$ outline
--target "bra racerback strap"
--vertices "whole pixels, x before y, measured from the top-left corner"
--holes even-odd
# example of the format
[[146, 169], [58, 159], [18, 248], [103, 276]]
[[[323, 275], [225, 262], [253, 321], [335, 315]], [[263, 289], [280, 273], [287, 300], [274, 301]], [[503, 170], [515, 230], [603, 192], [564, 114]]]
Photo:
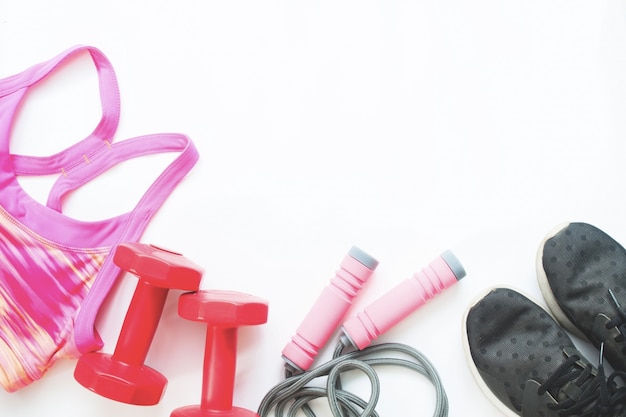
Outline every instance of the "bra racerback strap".
[[178, 157], [168, 165], [143, 196], [135, 210], [149, 212], [158, 208], [197, 161], [198, 153], [193, 143], [186, 135], [170, 133], [147, 135], [108, 144], [107, 148], [89, 158], [83, 158], [82, 163], [66, 171], [64, 175], [59, 177], [51, 188], [47, 202], [47, 206], [57, 211], [62, 212], [62, 198], [69, 192], [77, 189], [111, 168], [122, 162], [138, 157], [147, 155], [174, 152], [181, 153]]
[[34, 66], [18, 74], [0, 81], [0, 96], [11, 94], [34, 85], [55, 71], [63, 63], [79, 54], [87, 52], [92, 59], [98, 74], [102, 115], [99, 123], [91, 134], [86, 138], [67, 149], [50, 156], [11, 155], [15, 173], [19, 175], [44, 175], [57, 174], [79, 163], [83, 158], [83, 154], [89, 157], [112, 141], [119, 122], [120, 114], [120, 98], [118, 85], [114, 70], [108, 58], [97, 48], [79, 45], [67, 50], [48, 61]]
[[[149, 221], [198, 160], [199, 156], [194, 144], [186, 135], [176, 134], [157, 134], [128, 139], [112, 144], [108, 150], [97, 154], [93, 159], [67, 173], [67, 176], [60, 177], [53, 186], [48, 203], [51, 208], [61, 212], [61, 199], [66, 193], [79, 187], [115, 165], [135, 157], [166, 152], [180, 152], [177, 158], [170, 163], [148, 189], [131, 212], [122, 215], [127, 217], [124, 222], [124, 228], [119, 237], [118, 243], [139, 240]], [[77, 349], [82, 353], [99, 349], [103, 345], [96, 332], [94, 324], [101, 305], [118, 276], [119, 269], [112, 261], [113, 256], [107, 256], [98, 276], [83, 303], [75, 322], [74, 339]]]

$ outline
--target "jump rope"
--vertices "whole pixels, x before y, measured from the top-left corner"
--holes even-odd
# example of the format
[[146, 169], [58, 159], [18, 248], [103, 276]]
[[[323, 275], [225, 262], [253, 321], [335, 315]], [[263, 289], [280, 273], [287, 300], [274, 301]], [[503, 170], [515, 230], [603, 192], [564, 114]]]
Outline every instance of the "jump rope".
[[[334, 417], [379, 417], [375, 410], [381, 391], [380, 381], [375, 368], [379, 366], [397, 366], [410, 369], [427, 378], [434, 386], [436, 399], [433, 417], [446, 417], [448, 413], [448, 399], [440, 378], [433, 364], [419, 351], [405, 344], [395, 343], [371, 344], [374, 340], [401, 321], [429, 300], [464, 277], [466, 273], [461, 263], [451, 251], [446, 251], [424, 268], [389, 291], [362, 311], [343, 323], [340, 336], [331, 360], [310, 370], [320, 349], [324, 346], [343, 318], [360, 290], [371, 276], [378, 265], [378, 261], [357, 247], [353, 247], [342, 261], [339, 269], [309, 311], [293, 336], [281, 353], [285, 363], [285, 380], [278, 384], [267, 393], [258, 409], [258, 416], [265, 417], [273, 414], [277, 417], [295, 417], [300, 411], [309, 417], [316, 417], [310, 403], [320, 398], [325, 398]], [[344, 389], [341, 380], [341, 374], [357, 370], [370, 380], [370, 398], [366, 400]], [[321, 378], [326, 378], [325, 388], [310, 384]]]

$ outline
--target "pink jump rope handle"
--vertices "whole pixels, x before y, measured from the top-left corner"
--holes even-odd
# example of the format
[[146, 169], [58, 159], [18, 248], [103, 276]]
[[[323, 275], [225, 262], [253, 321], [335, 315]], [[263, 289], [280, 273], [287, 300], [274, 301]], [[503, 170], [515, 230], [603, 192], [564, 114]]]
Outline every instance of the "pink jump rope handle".
[[283, 358], [287, 364], [304, 372], [310, 367], [319, 351], [325, 344], [346, 314], [353, 300], [378, 265], [378, 261], [357, 247], [352, 247], [340, 265], [340, 268], [314, 304], [290, 341], [282, 351]]
[[360, 350], [368, 346], [371, 342], [405, 318], [427, 301], [465, 276], [465, 270], [454, 254], [450, 251], [446, 251], [426, 267], [395, 287], [355, 316], [346, 321], [343, 325], [343, 332], [352, 345]]

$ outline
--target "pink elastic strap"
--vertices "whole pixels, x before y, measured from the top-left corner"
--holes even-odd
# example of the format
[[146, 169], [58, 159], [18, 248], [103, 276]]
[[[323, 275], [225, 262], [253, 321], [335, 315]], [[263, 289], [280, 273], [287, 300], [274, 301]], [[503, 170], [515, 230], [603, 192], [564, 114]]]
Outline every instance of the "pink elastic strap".
[[110, 62], [102, 52], [96, 48], [88, 46], [76, 46], [65, 51], [49, 61], [34, 66], [17, 75], [0, 81], [0, 96], [10, 94], [30, 86], [41, 80], [58, 68], [63, 62], [76, 55], [88, 51], [94, 63], [98, 74], [102, 116], [99, 123], [91, 135], [71, 147], [53, 155], [42, 157], [38, 157], [22, 155], [11, 155], [15, 173], [19, 175], [43, 175], [58, 174], [63, 169], [69, 169], [86, 155], [90, 157], [105, 145], [105, 141], [112, 141], [119, 122], [120, 114], [120, 98], [118, 85], [114, 70]]
[[[187, 136], [176, 134], [162, 134], [145, 136], [120, 142], [115, 149], [121, 152], [111, 152], [111, 156], [105, 156], [101, 163], [101, 167], [110, 167], [131, 157], [161, 152], [180, 151], [180, 155], [172, 162], [168, 166], [149, 188], [131, 213], [125, 229], [120, 238], [118, 243], [135, 241], [139, 240], [149, 221], [176, 187], [195, 164], [199, 157], [197, 150]], [[99, 277], [87, 295], [77, 317], [74, 330], [76, 346], [81, 353], [99, 349], [103, 345], [95, 330], [94, 325], [98, 311], [119, 273], [119, 269], [112, 261], [112, 257], [108, 256], [105, 261], [100, 272]], [[74, 183], [60, 179], [53, 189], [51, 205], [58, 206], [61, 196], [67, 191], [86, 181], [82, 180]], [[96, 174], [98, 170], [89, 172], [82, 172], [88, 177]], [[88, 171], [94, 168], [83, 168]]]
[[[69, 192], [75, 190], [103, 173], [118, 164], [131, 159], [152, 154], [156, 154], [172, 152], [178, 152], [182, 154], [177, 158], [188, 159], [197, 159], [197, 152], [189, 138], [181, 134], [154, 134], [137, 137], [109, 144], [106, 149], [94, 155], [72, 169], [65, 171], [65, 175], [59, 177], [50, 190], [47, 206], [58, 211], [62, 211], [62, 198]], [[170, 166], [166, 171], [176, 169]]]

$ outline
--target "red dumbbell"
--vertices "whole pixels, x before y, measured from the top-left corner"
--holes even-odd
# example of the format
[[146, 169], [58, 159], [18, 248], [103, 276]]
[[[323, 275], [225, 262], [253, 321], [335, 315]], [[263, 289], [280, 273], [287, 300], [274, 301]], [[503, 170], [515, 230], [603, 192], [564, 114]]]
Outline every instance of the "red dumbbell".
[[133, 273], [139, 280], [123, 323], [117, 344], [112, 355], [99, 352], [88, 353], [80, 357], [74, 372], [75, 379], [86, 388], [107, 398], [126, 403], [138, 405], [153, 405], [159, 402], [167, 384], [167, 380], [161, 373], [145, 365], [144, 362], [158, 325], [169, 289], [177, 289], [185, 291], [194, 291], [198, 289], [202, 278], [203, 270], [180, 254], [142, 243], [123, 243], [116, 248], [113, 260], [121, 269]]
[[268, 311], [268, 305], [266, 301], [247, 294], [226, 291], [212, 290], [184, 294], [180, 296], [178, 311], [179, 315], [185, 319], [207, 323], [206, 342], [204, 360], [201, 404], [179, 408], [172, 412], [171, 417], [253, 417], [258, 416], [255, 412], [232, 405], [235, 378], [237, 345], [237, 328], [241, 326], [262, 324], [267, 321]]

